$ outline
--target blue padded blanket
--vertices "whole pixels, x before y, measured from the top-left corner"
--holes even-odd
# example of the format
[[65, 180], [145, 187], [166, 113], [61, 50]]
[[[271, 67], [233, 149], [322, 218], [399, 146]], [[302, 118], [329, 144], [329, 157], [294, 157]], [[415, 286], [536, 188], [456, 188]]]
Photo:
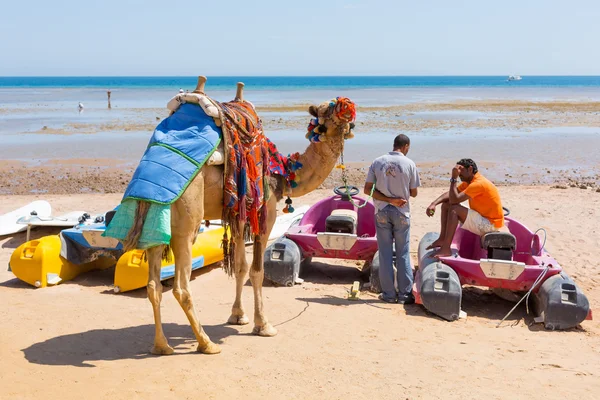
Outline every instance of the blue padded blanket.
[[202, 108], [195, 104], [183, 104], [176, 112], [164, 120], [157, 126], [146, 150], [124, 194], [123, 200], [142, 200], [157, 204], [169, 205], [178, 199], [206, 161], [218, 146], [222, 137], [222, 129], [217, 127], [212, 117], [206, 115]]

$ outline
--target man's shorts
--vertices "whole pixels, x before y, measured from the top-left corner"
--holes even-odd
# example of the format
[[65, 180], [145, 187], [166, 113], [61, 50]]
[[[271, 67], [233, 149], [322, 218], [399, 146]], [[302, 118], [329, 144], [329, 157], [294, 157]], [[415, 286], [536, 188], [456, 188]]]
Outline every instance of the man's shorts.
[[464, 223], [460, 224], [462, 228], [479, 236], [482, 236], [487, 233], [492, 232], [499, 231], [499, 228], [495, 227], [488, 219], [482, 216], [477, 212], [469, 208], [467, 217]]

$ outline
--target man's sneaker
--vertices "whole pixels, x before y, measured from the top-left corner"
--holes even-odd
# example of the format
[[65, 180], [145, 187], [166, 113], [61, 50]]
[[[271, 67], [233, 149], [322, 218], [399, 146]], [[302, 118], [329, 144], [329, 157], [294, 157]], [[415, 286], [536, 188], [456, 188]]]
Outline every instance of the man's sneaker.
[[415, 303], [415, 299], [413, 295], [411, 294], [410, 294], [402, 299], [398, 299], [398, 303], [407, 305], [413, 304]]
[[389, 303], [397, 303], [397, 298], [391, 299], [384, 297], [383, 293], [382, 293], [378, 296], [379, 300]]

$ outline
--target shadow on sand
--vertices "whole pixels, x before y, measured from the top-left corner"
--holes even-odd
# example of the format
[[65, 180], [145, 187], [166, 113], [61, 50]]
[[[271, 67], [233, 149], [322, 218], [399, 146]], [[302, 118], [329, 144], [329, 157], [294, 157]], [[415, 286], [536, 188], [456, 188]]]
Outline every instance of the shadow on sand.
[[[304, 279], [305, 281], [317, 284], [347, 284], [351, 285], [354, 281], [364, 281], [364, 274], [358, 269], [359, 265], [344, 265], [330, 264], [326, 262], [314, 261], [314, 260], [310, 263], [303, 265], [300, 271], [300, 278]], [[361, 265], [364, 262], [360, 261]]]
[[[2, 244], [2, 248], [16, 249], [17, 247], [26, 242], [26, 231], [15, 233], [15, 234], [0, 236], [0, 241], [8, 237], [11, 238]], [[46, 236], [58, 234], [60, 231], [65, 229], [65, 227], [37, 227], [31, 229], [30, 240], [34, 240], [39, 239]]]
[[[69, 365], [79, 367], [96, 367], [90, 362], [99, 361], [110, 361], [128, 359], [143, 359], [156, 356], [149, 353], [154, 337], [154, 325], [147, 325], [115, 329], [98, 329], [55, 337], [39, 343], [34, 344], [22, 350], [26, 359], [31, 363], [46, 365]], [[170, 345], [176, 349], [177, 356], [177, 346], [195, 344], [196, 341], [190, 326], [171, 323], [165, 323], [163, 327]], [[224, 325], [209, 326], [203, 325], [205, 331], [215, 343], [222, 343], [222, 339], [232, 335], [238, 335], [238, 330]]]
[[[116, 296], [122, 296], [134, 298], [147, 298], [147, 286], [127, 292], [115, 294], [112, 286], [114, 281], [115, 266], [104, 269], [89, 271], [80, 275], [69, 281], [64, 282], [59, 285], [74, 285], [93, 288], [102, 288], [98, 293]], [[0, 287], [23, 290], [24, 289], [36, 290], [36, 288], [16, 278], [13, 278], [0, 283]], [[222, 268], [222, 264], [218, 262], [213, 264], [206, 266], [191, 272], [191, 281], [202, 275], [210, 272], [216, 269]], [[173, 277], [162, 282], [163, 288], [163, 293], [171, 291], [173, 284]], [[48, 287], [38, 290], [52, 290], [52, 287]]]
[[[494, 324], [498, 324], [516, 304], [503, 299], [495, 295], [492, 291], [474, 287], [463, 287], [462, 308], [467, 314], [467, 324], [470, 318], [480, 318]], [[339, 306], [366, 305], [383, 309], [392, 309], [396, 307], [403, 307], [408, 316], [446, 321], [425, 309], [422, 305], [414, 304], [410, 305], [390, 304], [377, 299], [375, 294], [367, 292], [363, 290], [359, 300], [353, 301], [346, 298], [328, 295], [316, 298], [295, 298], [301, 302]], [[527, 314], [525, 303], [523, 301], [498, 328], [512, 328], [524, 324], [530, 331], [552, 333], [545, 329], [543, 324], [534, 322], [533, 314]], [[580, 332], [585, 330], [582, 326], [566, 330], [566, 332]], [[530, 308], [530, 313], [534, 312]]]

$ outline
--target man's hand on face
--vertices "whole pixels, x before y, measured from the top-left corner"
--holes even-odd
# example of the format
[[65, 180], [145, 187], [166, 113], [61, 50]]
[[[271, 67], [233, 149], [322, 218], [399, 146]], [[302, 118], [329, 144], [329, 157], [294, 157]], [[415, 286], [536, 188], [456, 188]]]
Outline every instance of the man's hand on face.
[[464, 168], [463, 166], [457, 164], [452, 170], [452, 178], [454, 179], [458, 179], [460, 175], [460, 174]]
[[390, 204], [394, 205], [395, 206], [400, 207], [404, 206], [407, 202], [405, 199], [401, 198], [394, 198], [390, 200]]

